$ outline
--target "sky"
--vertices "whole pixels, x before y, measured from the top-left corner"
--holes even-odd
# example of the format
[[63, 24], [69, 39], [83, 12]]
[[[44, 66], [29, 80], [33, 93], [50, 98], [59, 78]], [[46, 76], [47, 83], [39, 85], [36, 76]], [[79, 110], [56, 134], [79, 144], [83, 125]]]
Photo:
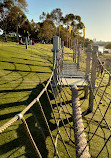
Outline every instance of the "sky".
[[31, 21], [32, 18], [35, 22], [39, 22], [40, 21], [39, 17], [42, 13], [43, 11], [47, 13], [48, 12], [50, 13], [53, 9], [57, 8], [61, 8], [63, 15], [69, 14], [70, 13], [74, 13], [72, 14], [81, 16], [81, 21], [85, 24], [86, 32], [86, 38], [93, 39], [91, 40], [95, 39], [98, 41], [102, 40], [103, 41], [111, 41], [111, 0], [27, 0], [28, 5], [27, 10], [28, 8], [28, 12], [26, 14], [28, 19]]

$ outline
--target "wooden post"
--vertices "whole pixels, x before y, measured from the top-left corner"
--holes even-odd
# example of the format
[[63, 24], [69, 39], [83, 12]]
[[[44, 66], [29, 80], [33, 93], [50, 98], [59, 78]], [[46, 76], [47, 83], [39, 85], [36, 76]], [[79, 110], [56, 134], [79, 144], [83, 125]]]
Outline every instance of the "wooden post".
[[64, 41], [61, 42], [62, 54], [62, 68], [60, 69], [63, 69], [64, 57]]
[[61, 38], [59, 38], [59, 49], [61, 49]]
[[110, 71], [109, 78], [108, 86], [110, 86], [111, 78], [111, 73]]
[[[58, 54], [60, 50], [60, 38], [58, 36], [54, 36], [53, 39], [53, 50], [52, 48], [53, 56], [53, 67], [54, 77], [54, 81], [52, 85], [55, 95], [55, 98], [57, 96], [57, 92], [56, 88], [59, 77], [58, 75], [59, 71], [59, 64], [58, 60], [59, 54]], [[56, 64], [55, 62], [56, 59]], [[55, 64], [55, 68], [54, 66]]]
[[85, 75], [87, 80], [89, 81], [89, 77], [90, 69], [90, 62], [92, 51], [92, 47], [89, 43], [86, 50], [87, 57], [86, 60], [86, 74]]
[[75, 62], [75, 58], [76, 46], [76, 41], [74, 40], [73, 53], [73, 62]]
[[89, 150], [89, 146], [88, 148], [87, 143], [86, 136], [84, 132], [84, 127], [82, 118], [82, 114], [80, 106], [80, 103], [78, 95], [78, 90], [76, 86], [72, 86], [74, 87], [71, 87], [72, 93], [72, 103], [73, 119], [74, 129], [75, 141], [76, 153], [76, 157], [79, 158], [90, 158]]
[[77, 49], [78, 47], [78, 51], [77, 62], [77, 68], [81, 67], [80, 66], [80, 45], [78, 45]]
[[53, 56], [53, 65], [55, 61], [55, 55], [60, 49], [60, 41], [58, 36], [54, 36], [53, 39], [53, 50], [52, 48]]
[[93, 48], [92, 55], [92, 61], [91, 76], [91, 83], [90, 88], [89, 103], [89, 110], [88, 108], [89, 112], [92, 112], [93, 111], [94, 97], [95, 84], [96, 76], [97, 61], [98, 50], [98, 46], [94, 46]]
[[28, 49], [28, 38], [26, 36], [26, 49]]
[[[86, 75], [86, 79], [89, 83], [89, 79], [90, 67], [90, 63], [92, 51], [92, 47], [89, 43], [86, 50], [87, 57], [86, 60], [86, 72], [85, 77]], [[88, 86], [87, 86], [84, 88], [85, 92], [84, 98], [87, 98], [88, 96]]]
[[75, 64], [77, 61], [76, 57], [77, 59], [77, 50], [78, 44], [78, 40], [76, 38], [75, 45]]

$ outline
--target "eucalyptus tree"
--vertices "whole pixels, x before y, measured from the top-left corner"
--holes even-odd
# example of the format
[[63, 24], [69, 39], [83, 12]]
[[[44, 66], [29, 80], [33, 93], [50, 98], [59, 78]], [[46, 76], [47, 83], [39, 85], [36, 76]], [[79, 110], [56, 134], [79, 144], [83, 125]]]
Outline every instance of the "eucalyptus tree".
[[109, 43], [104, 47], [107, 49], [111, 49], [111, 42]]
[[75, 15], [71, 13], [70, 14], [66, 14], [64, 18], [63, 19], [64, 26], [65, 24], [68, 30], [68, 28], [69, 24], [72, 28], [72, 34], [75, 35], [79, 33], [78, 31], [81, 30], [84, 26], [83, 22], [81, 22], [81, 17], [77, 15]]
[[61, 24], [62, 14], [63, 14], [60, 8], [55, 8], [57, 9], [54, 9], [50, 12], [52, 13], [48, 13], [42, 12], [42, 16], [41, 14], [39, 18], [40, 18], [40, 20], [44, 21], [45, 20], [49, 20], [53, 21], [53, 22], [57, 28], [58, 25], [59, 27], [60, 22]]
[[1, 0], [0, 7], [0, 18], [1, 16], [0, 21], [1, 27], [7, 31], [12, 30], [17, 30], [17, 26], [20, 25], [22, 25], [26, 18], [24, 11], [26, 11], [27, 4], [26, 0]]
[[40, 28], [38, 36], [40, 40], [43, 40], [47, 42], [47, 44], [50, 40], [51, 42], [51, 40], [55, 34], [56, 30], [56, 28], [53, 22], [54, 21], [48, 20], [46, 20], [41, 23], [40, 24]]
[[30, 33], [31, 34], [30, 37], [36, 39], [37, 41], [38, 36], [37, 38], [40, 28], [40, 24], [35, 22], [34, 22], [33, 18], [30, 23], [31, 28]]

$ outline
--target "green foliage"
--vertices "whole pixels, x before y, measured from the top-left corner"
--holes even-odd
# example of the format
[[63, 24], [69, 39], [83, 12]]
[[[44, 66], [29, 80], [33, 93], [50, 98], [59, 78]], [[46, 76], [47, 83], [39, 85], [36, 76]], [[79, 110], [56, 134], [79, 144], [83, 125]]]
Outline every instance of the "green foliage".
[[[0, 126], [7, 122], [14, 116], [24, 109], [34, 98], [36, 98], [43, 88], [43, 84], [46, 84], [51, 74], [52, 70], [53, 62], [52, 64], [53, 59], [51, 51], [52, 45], [39, 44], [35, 44], [34, 46], [29, 45], [27, 51], [24, 45], [18, 45], [15, 43], [10, 42], [4, 43], [6, 42], [0, 42], [0, 52], [1, 56], [0, 61], [0, 92], [1, 97], [0, 102], [1, 106], [0, 111]], [[0, 158], [5, 158], [10, 157], [15, 158], [20, 157], [27, 158], [31, 157], [32, 158], [36, 158], [35, 152], [28, 138], [23, 126], [22, 121], [18, 120], [1, 134], [0, 135]], [[43, 140], [38, 124], [35, 121], [30, 111], [25, 114], [24, 117], [26, 120], [36, 143], [43, 157], [53, 157], [53, 146], [42, 116], [39, 108], [36, 103], [32, 109], [34, 111], [37, 118], [45, 133], [46, 137], [46, 141]], [[42, 99], [42, 104], [53, 134], [56, 135], [56, 127], [54, 130], [54, 121], [52, 118], [53, 114], [52, 113], [48, 102], [45, 95], [43, 95], [41, 101]], [[72, 151], [71, 155], [74, 156], [75, 149], [74, 148], [64, 132], [62, 136], [67, 143], [68, 149]], [[59, 147], [61, 157], [65, 157], [64, 156], [65, 151], [61, 140], [57, 140], [59, 141], [58, 147]], [[67, 52], [70, 50], [65, 48], [65, 51]], [[62, 126], [60, 130], [64, 130]], [[54, 109], [56, 113], [57, 109]], [[72, 111], [72, 108], [69, 109]], [[74, 137], [72, 133], [73, 139]], [[52, 103], [55, 104], [55, 102]]]
[[70, 14], [66, 14], [65, 18], [64, 16], [63, 18], [63, 22], [66, 26], [68, 30], [68, 27], [69, 25], [72, 26], [72, 31], [74, 34], [78, 34], [78, 31], [82, 29], [84, 26], [83, 22], [81, 22], [81, 17], [73, 14], [71, 12]]
[[[79, 37], [80, 39], [80, 35], [79, 30], [83, 29], [84, 25], [85, 24], [81, 21], [81, 17], [79, 15], [75, 15], [71, 13], [70, 14], [66, 14], [64, 17], [63, 14], [60, 8], [55, 8], [57, 9], [53, 9], [50, 13], [47, 13], [43, 12], [41, 16], [40, 14], [40, 20], [43, 20], [44, 23], [45, 20], [49, 20], [51, 21], [55, 24], [56, 30], [56, 35], [58, 35], [59, 36], [60, 34], [61, 40], [65, 42], [65, 45], [69, 46], [67, 45], [69, 44], [66, 44], [68, 40], [74, 40], [75, 36], [77, 38]], [[42, 35], [42, 32], [44, 32], [40, 27], [39, 37], [41, 40], [43, 36], [44, 39], [44, 35]], [[68, 28], [70, 24], [72, 28], [72, 30], [71, 35], [68, 30]], [[61, 30], [59, 30], [59, 25], [61, 25]], [[46, 28], [48, 28], [46, 24], [45, 29], [47, 30]], [[40, 37], [41, 35], [41, 39]]]
[[40, 39], [41, 40], [45, 40], [47, 42], [51, 41], [51, 40], [55, 34], [56, 30], [56, 29], [53, 22], [49, 20], [45, 20], [41, 25], [40, 30], [38, 36]]
[[8, 0], [3, 0], [1, 5], [0, 6], [1, 13], [1, 17], [0, 21], [1, 27], [2, 28], [6, 31], [8, 32], [11, 31], [17, 31], [17, 26], [21, 26], [22, 25], [26, 18], [26, 16], [23, 11], [26, 10], [27, 5], [26, 0], [12, 0], [6, 1]]
[[[61, 35], [61, 40], [63, 40], [68, 47], [68, 40], [74, 40], [74, 38], [80, 38], [80, 33], [79, 31], [84, 27], [84, 23], [81, 21], [81, 17], [79, 15], [75, 15], [71, 13], [67, 14], [64, 17], [62, 10], [59, 8], [54, 9], [49, 13], [42, 12], [42, 15], [40, 15], [40, 20], [42, 20], [42, 22], [35, 23], [33, 19], [32, 19], [31, 23], [27, 18], [24, 12], [25, 10], [26, 12], [27, 4], [26, 0], [12, 0], [6, 1], [8, 0], [3, 0], [0, 6], [1, 16], [0, 23], [1, 27], [6, 33], [13, 32], [19, 33], [20, 35], [24, 36], [24, 31], [28, 31], [31, 39], [32, 38], [35, 39], [37, 41], [41, 41], [45, 40], [47, 42], [51, 42], [54, 35]], [[69, 33], [68, 28], [70, 24], [71, 26], [71, 34]], [[59, 25], [62, 25], [61, 30], [59, 30]], [[17, 40], [18, 42], [18, 37]]]
[[111, 43], [109, 43], [104, 47], [107, 49], [111, 49]]
[[84, 42], [84, 46], [87, 47], [88, 44], [93, 44], [93, 41], [87, 38], [84, 40], [84, 38], [82, 42]]
[[[50, 53], [51, 48], [52, 50], [52, 45], [44, 45], [38, 44], [33, 46], [29, 46], [27, 50], [26, 50], [25, 46], [21, 46], [11, 42], [0, 42], [0, 88], [1, 94], [0, 92], [1, 97], [0, 102], [1, 106], [0, 107], [0, 126], [2, 125], [25, 108], [39, 93], [42, 89], [43, 88], [42, 83], [44, 83], [49, 78], [52, 71], [51, 69], [52, 67], [52, 53]], [[30, 157], [36, 158], [35, 153], [31, 144], [26, 134], [24, 128], [22, 123], [21, 125], [21, 121], [17, 121], [17, 122], [0, 135], [0, 158], [15, 157]], [[44, 156], [46, 153], [45, 149], [44, 151], [45, 146], [45, 142], [43, 141], [41, 137], [42, 137], [40, 132], [38, 126], [34, 120], [30, 111], [25, 115], [25, 118], [31, 130], [31, 133], [35, 135], [34, 139], [35, 139], [37, 144], [39, 144], [39, 149], [41, 145], [41, 150]], [[38, 109], [36, 104], [33, 108]], [[51, 58], [48, 58], [50, 54]], [[39, 113], [41, 112], [37, 111], [35, 112]], [[40, 122], [43, 124], [43, 121]], [[41, 118], [40, 116], [39, 121]]]

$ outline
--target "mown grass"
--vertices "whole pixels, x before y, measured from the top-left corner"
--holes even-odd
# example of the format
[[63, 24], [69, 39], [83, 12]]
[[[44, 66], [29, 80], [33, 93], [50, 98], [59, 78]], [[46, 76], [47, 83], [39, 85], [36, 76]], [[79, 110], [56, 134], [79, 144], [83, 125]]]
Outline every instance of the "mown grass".
[[[52, 70], [53, 63], [52, 62], [53, 58], [52, 57], [53, 55], [51, 51], [52, 45], [47, 45], [38, 44], [31, 46], [26, 50], [25, 46], [21, 46], [11, 42], [3, 43], [5, 42], [0, 42], [0, 104], [1, 102], [0, 111], [0, 126], [2, 125], [25, 108], [40, 92], [43, 88], [43, 85], [46, 84], [51, 74]], [[0, 152], [1, 158], [7, 158], [5, 157], [14, 158], [20, 157], [23, 158], [32, 158], [36, 157], [35, 153], [30, 142], [26, 135], [23, 125], [21, 121], [17, 121], [0, 135], [0, 146], [1, 144]], [[35, 141], [43, 157], [53, 158], [54, 151], [52, 143], [39, 108], [36, 103], [31, 109], [32, 111], [28, 111], [24, 116], [28, 124]], [[110, 132], [104, 120], [103, 120], [95, 134], [92, 140], [88, 143], [90, 150], [91, 157], [96, 157], [98, 153], [101, 149], [110, 134]], [[97, 103], [94, 103], [94, 112], [83, 117], [84, 124], [86, 128], [85, 131], [87, 136], [87, 140], [89, 140], [96, 129], [98, 125], [102, 118], [101, 114], [99, 109], [98, 109], [89, 125], [88, 124], [94, 113], [97, 107]], [[44, 111], [48, 121], [51, 128], [52, 134], [55, 138], [57, 132], [56, 127], [51, 109], [49, 103], [45, 94], [40, 98]], [[70, 126], [65, 119], [64, 113], [62, 109], [61, 115], [62, 119], [66, 122], [66, 126], [69, 133], [74, 142], [74, 134], [72, 129], [73, 125], [72, 119], [70, 115], [72, 113], [72, 109], [69, 105], [69, 103], [66, 104], [70, 114], [68, 114], [67, 111], [66, 106], [63, 105], [63, 108], [66, 114], [70, 121]], [[71, 157], [75, 157], [75, 147], [73, 143], [68, 139], [63, 127], [60, 123], [60, 130], [63, 138], [70, 153]], [[83, 100], [84, 95], [83, 90], [79, 91], [80, 96], [80, 100], [82, 111], [87, 110], [89, 102], [89, 96], [87, 99]], [[62, 143], [62, 142], [59, 136], [57, 148], [61, 157], [66, 158], [68, 157]], [[111, 155], [110, 145], [111, 145], [110, 139], [103, 151], [99, 157], [110, 157]], [[108, 106], [109, 100], [104, 96], [100, 108], [103, 114]], [[45, 142], [41, 134], [39, 125], [35, 121], [31, 112], [33, 111], [35, 114], [44, 132], [46, 137]], [[68, 102], [71, 102], [71, 92], [69, 88], [63, 88], [66, 95], [67, 93]], [[51, 102], [54, 108], [56, 118], [58, 118], [57, 108], [53, 99], [52, 94], [50, 94]], [[110, 126], [111, 123], [110, 115], [111, 111], [111, 108], [109, 108], [105, 118]], [[96, 99], [98, 104], [100, 99], [100, 95], [97, 95]], [[107, 91], [108, 94], [111, 94], [110, 87]], [[70, 52], [72, 51], [66, 48], [65, 49], [66, 52]], [[85, 63], [82, 65], [85, 70]], [[66, 102], [67, 100], [62, 92]], [[57, 100], [58, 104], [61, 101]], [[100, 89], [103, 91], [104, 87]]]
[[[102, 157], [111, 157], [111, 149], [110, 151], [111, 140], [110, 136], [111, 136], [110, 130], [111, 120], [110, 116], [111, 112], [111, 88], [110, 84], [108, 87], [109, 75], [106, 71], [103, 71], [102, 76], [99, 71], [96, 74], [96, 83], [95, 81], [96, 87], [94, 92], [95, 96], [93, 108], [93, 112], [83, 117], [83, 118], [85, 129], [86, 134], [90, 151], [91, 157], [97, 157], [97, 155], [101, 158]], [[88, 99], [82, 100], [81, 101], [82, 107], [81, 105], [82, 111], [86, 110], [87, 106], [88, 104], [89, 106], [89, 97], [88, 95]], [[100, 155], [98, 155], [98, 154], [101, 150], [103, 146], [105, 146], [104, 147]], [[82, 62], [83, 66], [84, 69], [85, 67], [85, 63]], [[81, 96], [82, 99], [83, 95], [83, 93]], [[110, 83], [111, 85], [111, 80]], [[108, 139], [108, 143], [107, 141]]]
[[100, 56], [101, 60], [105, 61], [105, 65], [109, 72], [111, 73], [111, 53], [107, 53], [105, 54], [101, 54]]
[[[0, 100], [1, 104], [0, 109], [1, 107], [0, 116], [0, 125], [2, 125], [15, 115], [24, 109], [34, 98], [42, 89], [43, 88], [42, 83], [47, 81], [48, 77], [49, 78], [52, 71], [52, 58], [53, 57], [49, 58], [49, 54], [51, 57], [52, 55], [51, 51], [52, 45], [48, 45], [46, 48], [45, 45], [43, 50], [41, 45], [30, 47], [30, 45], [27, 51], [24, 46], [20, 46], [15, 43], [10, 42], [6, 43], [1, 42], [0, 45]], [[36, 156], [27, 138], [25, 138], [25, 134], [23, 126], [20, 121], [19, 121], [7, 129], [4, 133], [0, 135], [1, 150], [0, 153], [1, 157], [5, 158], [8, 157], [32, 157]], [[25, 115], [25, 118], [30, 121], [28, 121], [30, 126], [33, 120], [30, 112]]]
[[[53, 58], [52, 57], [53, 55], [51, 51], [53, 45], [47, 45], [37, 44], [33, 46], [29, 46], [26, 51], [24, 44], [23, 46], [18, 45], [15, 43], [10, 42], [4, 43], [6, 42], [0, 42], [0, 101], [1, 105], [0, 116], [0, 126], [4, 124], [14, 116], [23, 110], [40, 92], [43, 88], [43, 83], [45, 85], [51, 74], [53, 64], [52, 62]], [[36, 157], [33, 149], [25, 133], [23, 125], [20, 120], [18, 121], [4, 131], [0, 136], [0, 146], [1, 144], [0, 152], [1, 158], [12, 157]], [[40, 113], [40, 110], [36, 104], [32, 109], [36, 114], [46, 136], [46, 143], [42, 138], [40, 131], [37, 124], [34, 120], [30, 111], [24, 116], [28, 124], [32, 134], [36, 142], [43, 157], [52, 157], [53, 153], [52, 150], [53, 150], [51, 141], [45, 125]], [[50, 105], [44, 95], [41, 99], [45, 113], [49, 122], [50, 126], [54, 126], [54, 123], [50, 123], [52, 119], [51, 109], [48, 106]], [[61, 148], [61, 154], [64, 155], [64, 153]], [[53, 132], [57, 132], [54, 129]], [[67, 51], [69, 49], [64, 49]], [[60, 145], [61, 146], [61, 142]]]

